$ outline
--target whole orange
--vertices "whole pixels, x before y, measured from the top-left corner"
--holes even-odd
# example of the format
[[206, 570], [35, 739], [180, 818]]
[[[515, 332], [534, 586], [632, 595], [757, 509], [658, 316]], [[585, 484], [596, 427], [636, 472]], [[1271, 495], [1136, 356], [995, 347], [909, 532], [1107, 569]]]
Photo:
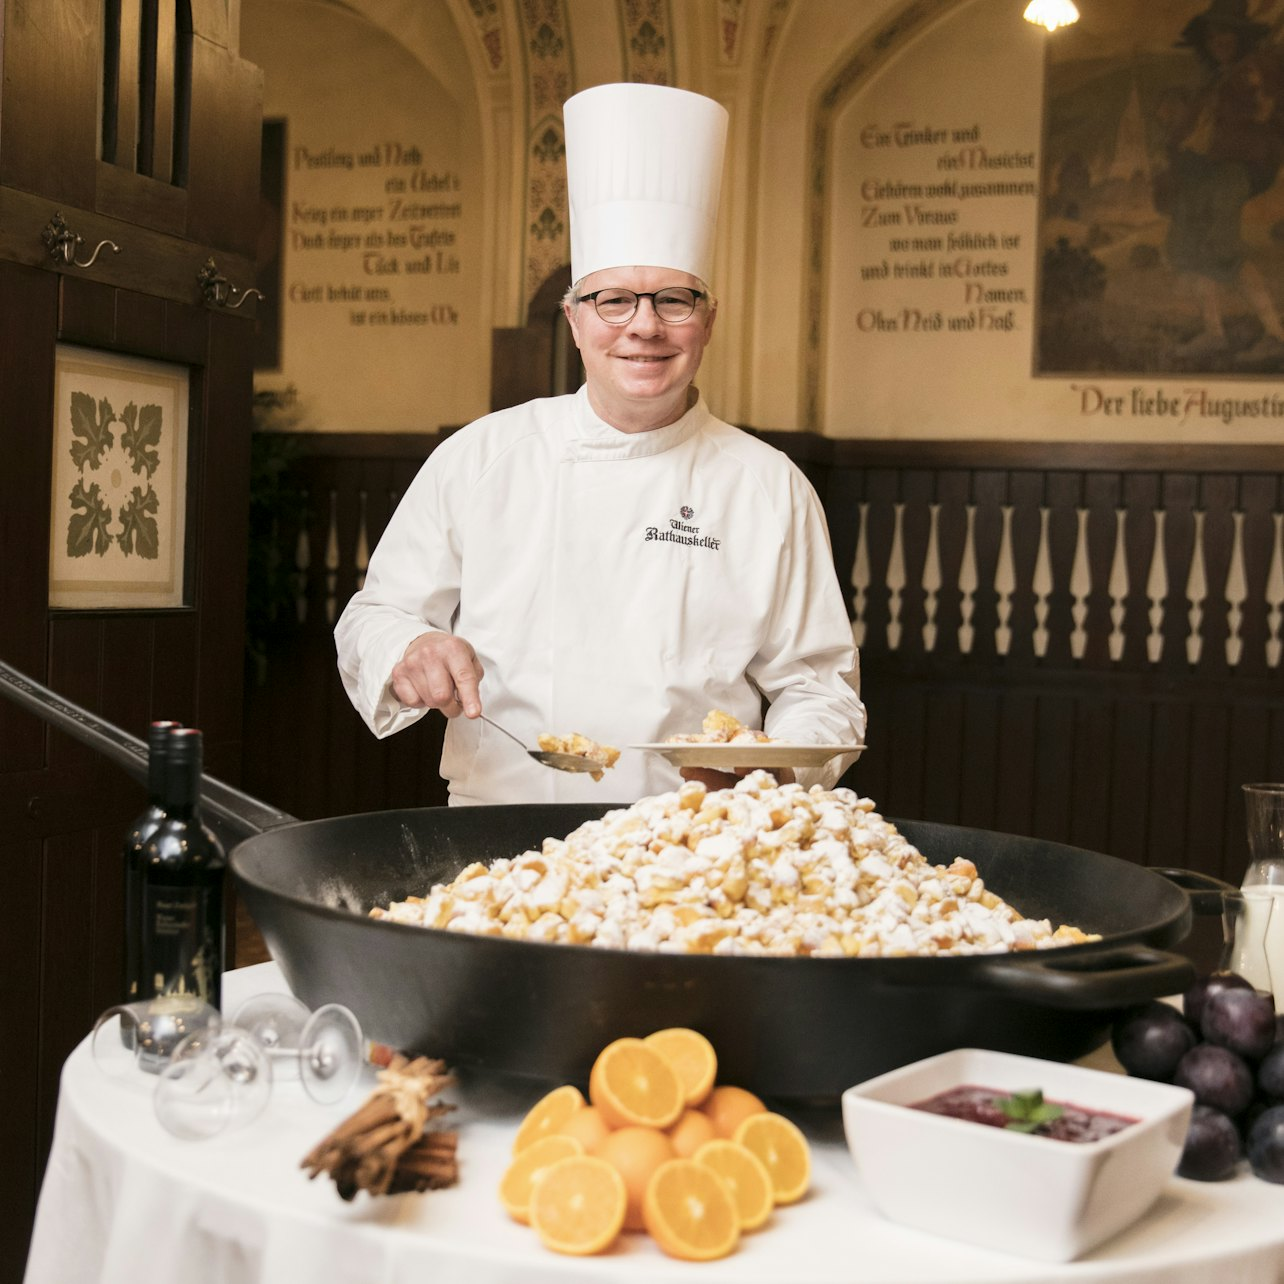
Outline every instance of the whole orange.
[[714, 1139], [717, 1135], [713, 1120], [705, 1113], [698, 1109], [688, 1109], [667, 1131], [676, 1155], [685, 1158], [691, 1158], [697, 1149], [706, 1142]]
[[610, 1130], [600, 1113], [595, 1107], [586, 1105], [574, 1112], [557, 1130], [556, 1135], [568, 1136], [577, 1139], [582, 1145], [585, 1153], [593, 1154]]
[[757, 1096], [745, 1089], [731, 1085], [718, 1085], [713, 1090], [699, 1108], [711, 1119], [718, 1137], [731, 1139], [745, 1118], [766, 1111], [766, 1106]]
[[596, 1148], [595, 1155], [610, 1164], [623, 1178], [628, 1197], [628, 1204], [623, 1226], [627, 1231], [644, 1229], [643, 1202], [649, 1178], [661, 1164], [675, 1157], [673, 1146], [667, 1135], [656, 1129], [638, 1126], [627, 1126], [609, 1132]]

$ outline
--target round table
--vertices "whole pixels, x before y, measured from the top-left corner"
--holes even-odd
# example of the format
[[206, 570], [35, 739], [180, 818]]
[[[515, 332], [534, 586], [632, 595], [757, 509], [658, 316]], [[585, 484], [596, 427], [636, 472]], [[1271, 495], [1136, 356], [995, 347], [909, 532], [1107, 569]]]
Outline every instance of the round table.
[[[690, 1264], [667, 1258], [644, 1234], [627, 1234], [604, 1256], [580, 1259], [546, 1252], [530, 1229], [508, 1219], [496, 1195], [518, 1120], [547, 1087], [467, 1080], [446, 1094], [459, 1108], [446, 1122], [459, 1133], [460, 1182], [449, 1190], [343, 1202], [327, 1178], [310, 1181], [298, 1163], [317, 1141], [359, 1105], [374, 1085], [369, 1071], [338, 1106], [319, 1107], [296, 1082], [278, 1082], [266, 1111], [250, 1127], [206, 1141], [184, 1142], [163, 1131], [150, 1108], [154, 1077], [136, 1071], [123, 1079], [107, 1079], [92, 1061], [86, 1040], [71, 1054], [62, 1073], [54, 1142], [38, 1208], [25, 1284], [137, 1284], [138, 1279], [181, 1280], [186, 1284], [425, 1284], [561, 1284], [572, 1282], [737, 1281], [746, 1284], [835, 1284], [846, 1281], [1118, 1281], [1277, 1283], [1284, 1277], [1284, 1190], [1244, 1173], [1229, 1182], [1205, 1184], [1173, 1178], [1146, 1217], [1074, 1264], [1052, 1265], [976, 1248], [889, 1223], [873, 1211], [843, 1140], [838, 1111], [797, 1118], [811, 1136], [814, 1186], [802, 1203], [777, 1210], [763, 1229], [745, 1237], [733, 1255], [712, 1263]], [[225, 1011], [253, 994], [285, 988], [275, 964], [261, 964], [225, 977]], [[1087, 1063], [1109, 1064], [1108, 1050]]]

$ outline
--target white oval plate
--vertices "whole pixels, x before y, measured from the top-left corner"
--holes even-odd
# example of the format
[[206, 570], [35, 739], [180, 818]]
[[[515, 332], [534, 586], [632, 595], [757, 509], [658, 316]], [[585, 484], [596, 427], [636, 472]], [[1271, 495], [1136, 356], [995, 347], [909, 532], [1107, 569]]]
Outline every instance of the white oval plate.
[[663, 742], [630, 745], [631, 749], [656, 752], [678, 767], [703, 767], [725, 770], [782, 767], [798, 767], [819, 766], [839, 755], [859, 755], [866, 746], [862, 744], [794, 744], [773, 742], [741, 744], [719, 743], [674, 743]]

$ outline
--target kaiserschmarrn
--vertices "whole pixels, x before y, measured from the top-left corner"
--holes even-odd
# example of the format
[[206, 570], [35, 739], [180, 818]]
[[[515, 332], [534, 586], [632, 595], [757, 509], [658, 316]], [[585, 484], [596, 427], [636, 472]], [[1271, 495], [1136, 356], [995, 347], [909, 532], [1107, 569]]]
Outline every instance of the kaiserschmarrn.
[[612, 767], [619, 758], [620, 749], [597, 742], [576, 732], [565, 736], [543, 733], [536, 738], [541, 751], [563, 753], [583, 758], [599, 769], [591, 772], [592, 778], [598, 781], [602, 779], [604, 769]]
[[376, 918], [478, 934], [639, 950], [721, 954], [876, 957], [960, 955], [1041, 949], [1098, 939], [1077, 928], [1027, 918], [988, 889], [970, 860], [955, 857], [948, 865], [933, 865], [868, 801], [850, 790], [778, 784], [770, 774], [758, 770], [728, 789], [710, 791], [695, 781], [588, 822], [564, 838], [545, 838], [540, 850], [466, 867], [452, 882], [370, 913]]
[[747, 727], [732, 715], [718, 710], [712, 710], [703, 718], [702, 729], [699, 733], [680, 733], [667, 738], [666, 743], [684, 744], [771, 743], [771, 738], [761, 731]]

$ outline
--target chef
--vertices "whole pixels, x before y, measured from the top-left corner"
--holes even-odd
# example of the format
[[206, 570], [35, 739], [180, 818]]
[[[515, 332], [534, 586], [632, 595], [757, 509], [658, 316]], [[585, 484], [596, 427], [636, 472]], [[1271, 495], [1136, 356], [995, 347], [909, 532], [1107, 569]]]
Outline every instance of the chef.
[[[663, 86], [612, 83], [578, 93], [564, 104], [571, 231], [571, 287], [563, 307], [587, 374], [579, 392], [495, 412], [465, 427], [435, 449], [405, 494], [371, 558], [364, 586], [350, 601], [336, 627], [339, 668], [346, 691], [376, 736], [392, 735], [436, 707], [449, 718], [441, 764], [452, 804], [634, 800], [678, 786], [680, 771], [658, 754], [626, 748], [700, 730], [705, 713], [718, 708], [780, 741], [846, 745], [863, 740], [866, 713], [858, 695], [858, 659], [834, 568], [823, 511], [810, 483], [784, 454], [714, 417], [693, 383], [718, 313], [710, 273], [728, 113], [709, 98]], [[482, 711], [534, 748], [541, 733], [580, 734], [624, 750], [602, 781], [541, 766], [478, 716]], [[850, 759], [797, 771], [799, 782], [832, 784]]]

